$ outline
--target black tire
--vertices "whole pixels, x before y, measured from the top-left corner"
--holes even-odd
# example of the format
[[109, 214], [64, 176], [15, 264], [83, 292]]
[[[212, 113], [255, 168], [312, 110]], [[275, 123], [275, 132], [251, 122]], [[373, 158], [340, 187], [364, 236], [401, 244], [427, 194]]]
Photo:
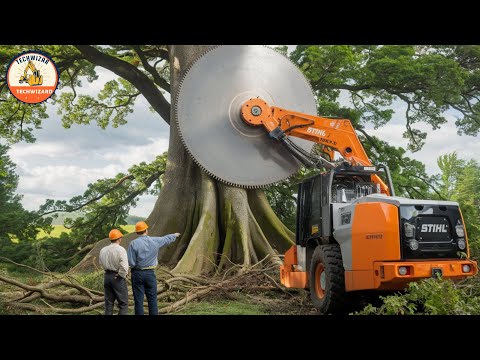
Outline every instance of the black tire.
[[310, 270], [310, 296], [314, 306], [321, 314], [343, 314], [347, 309], [347, 295], [345, 291], [345, 283], [344, 270], [340, 247], [338, 244], [317, 245], [312, 256]]

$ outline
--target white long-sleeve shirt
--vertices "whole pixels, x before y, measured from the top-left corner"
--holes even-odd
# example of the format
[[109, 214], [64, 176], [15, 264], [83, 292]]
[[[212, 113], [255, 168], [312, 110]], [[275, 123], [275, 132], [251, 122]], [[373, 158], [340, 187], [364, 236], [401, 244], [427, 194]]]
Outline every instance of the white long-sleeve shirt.
[[129, 269], [128, 265], [128, 261], [127, 252], [123, 247], [116, 243], [113, 243], [101, 249], [99, 256], [99, 261], [101, 266], [105, 270], [117, 271], [122, 278], [126, 278]]

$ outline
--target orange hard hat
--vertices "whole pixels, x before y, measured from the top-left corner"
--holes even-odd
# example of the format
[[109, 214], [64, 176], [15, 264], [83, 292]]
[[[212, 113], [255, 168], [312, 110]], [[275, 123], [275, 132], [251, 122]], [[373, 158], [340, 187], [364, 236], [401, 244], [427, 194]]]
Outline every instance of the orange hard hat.
[[139, 221], [141, 222], [137, 222], [135, 226], [135, 232], [141, 232], [147, 229], [148, 229], [148, 225], [143, 221]]
[[112, 229], [109, 233], [109, 237], [111, 241], [116, 240], [122, 237], [124, 235], [117, 229]]

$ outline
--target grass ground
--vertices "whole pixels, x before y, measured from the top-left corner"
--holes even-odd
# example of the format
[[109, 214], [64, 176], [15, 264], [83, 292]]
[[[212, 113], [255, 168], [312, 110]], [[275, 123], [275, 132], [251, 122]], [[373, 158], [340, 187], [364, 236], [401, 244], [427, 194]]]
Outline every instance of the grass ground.
[[197, 302], [188, 303], [185, 308], [175, 313], [178, 315], [313, 315], [317, 313], [308, 299], [308, 295], [304, 290], [297, 294], [287, 295], [278, 293], [274, 295], [266, 293], [256, 293], [254, 296], [250, 294], [238, 294], [229, 300], [215, 295]]
[[186, 308], [178, 313], [184, 315], [263, 315], [268, 313], [258, 304], [254, 304], [243, 301], [235, 300], [229, 301], [208, 302], [197, 302], [189, 304]]

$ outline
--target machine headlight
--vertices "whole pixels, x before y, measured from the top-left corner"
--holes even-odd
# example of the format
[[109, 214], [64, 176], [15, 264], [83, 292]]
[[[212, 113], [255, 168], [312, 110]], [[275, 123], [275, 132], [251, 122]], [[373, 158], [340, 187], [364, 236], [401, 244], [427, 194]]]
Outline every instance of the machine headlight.
[[412, 251], [418, 250], [419, 246], [419, 242], [416, 240], [410, 240], [409, 242], [409, 246], [411, 250], [414, 250]]
[[459, 239], [457, 244], [460, 250], [464, 250], [466, 247], [466, 243], [464, 239]]
[[465, 236], [464, 231], [464, 229], [462, 225], [458, 225], [454, 228], [456, 229], [456, 233], [458, 237], [463, 237]]
[[462, 269], [463, 273], [467, 273], [471, 271], [471, 266], [467, 264], [464, 264], [462, 267]]
[[398, 269], [398, 271], [399, 275], [404, 276], [408, 274], [408, 268], [404, 266], [400, 266]]

